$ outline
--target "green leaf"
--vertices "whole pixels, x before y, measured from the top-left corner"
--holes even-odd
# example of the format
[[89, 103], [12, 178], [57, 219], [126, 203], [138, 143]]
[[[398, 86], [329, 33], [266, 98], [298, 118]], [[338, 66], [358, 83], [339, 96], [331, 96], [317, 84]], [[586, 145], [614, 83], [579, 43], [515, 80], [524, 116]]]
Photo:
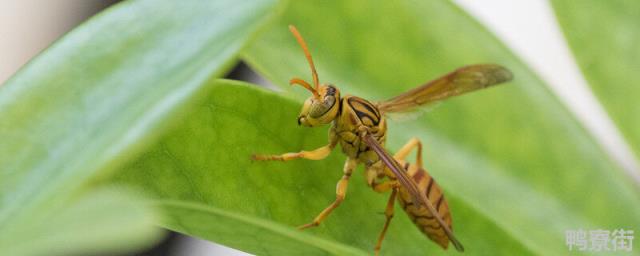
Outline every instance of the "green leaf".
[[[160, 1], [143, 0], [123, 2], [98, 15], [76, 29], [45, 51], [0, 88], [0, 195], [0, 244], [9, 245], [22, 243], [14, 240], [14, 234], [23, 232], [34, 223], [41, 223], [63, 209], [88, 209], [89, 205], [70, 205], [71, 198], [92, 189], [89, 181], [99, 175], [106, 175], [140, 153], [166, 129], [174, 124], [175, 113], [186, 108], [198, 98], [204, 82], [213, 77], [221, 76], [234, 62], [238, 52], [270, 18], [276, 4], [275, 0], [201, 2], [197, 1]], [[122, 224], [140, 217], [122, 209]], [[118, 212], [110, 211], [103, 215], [87, 216], [108, 220], [118, 217]], [[131, 229], [125, 226], [116, 231], [127, 233]], [[64, 219], [55, 220], [61, 226]], [[76, 248], [87, 248], [77, 244]]]
[[[502, 64], [513, 71], [515, 78], [513, 83], [449, 100], [417, 121], [408, 123], [390, 122], [388, 143], [390, 149], [396, 149], [414, 135], [425, 143], [426, 166], [453, 199], [451, 206], [457, 235], [465, 245], [469, 254], [483, 254], [482, 247], [491, 244], [491, 248], [524, 247], [530, 253], [542, 255], [566, 255], [565, 231], [579, 229], [606, 229], [639, 227], [638, 191], [570, 113], [559, 102], [539, 79], [495, 38], [467, 15], [447, 1], [380, 1], [373, 4], [363, 1], [326, 2], [322, 1], [293, 2], [283, 18], [244, 54], [250, 64], [289, 94], [300, 100], [308, 95], [308, 91], [286, 85], [291, 77], [311, 78], [301, 50], [287, 29], [287, 24], [295, 24], [304, 36], [311, 50], [322, 82], [335, 84], [345, 94], [352, 94], [375, 100], [386, 99], [464, 65], [488, 62]], [[417, 232], [410, 233], [394, 220], [382, 253], [395, 253], [441, 252], [432, 246]], [[340, 209], [317, 233], [362, 248], [370, 248], [372, 232], [355, 235], [335, 230], [344, 228], [336, 222], [345, 221], [353, 228], [361, 229], [363, 224], [341, 219], [338, 212], [350, 210]], [[474, 234], [465, 228], [488, 221], [494, 225], [482, 234]], [[350, 190], [346, 200], [362, 197]], [[495, 234], [507, 234], [508, 239], [496, 239]], [[309, 149], [322, 145], [318, 143], [301, 148]], [[336, 181], [340, 171], [331, 171]], [[322, 209], [315, 205], [304, 208]], [[393, 239], [401, 236], [406, 239], [399, 241]], [[297, 150], [301, 147], [291, 147], [288, 151]], [[259, 151], [277, 152], [266, 148]], [[306, 200], [318, 200], [305, 195]], [[410, 241], [412, 245], [398, 246]], [[324, 167], [323, 173], [333, 169]], [[366, 209], [371, 214], [376, 210]]]
[[0, 239], [0, 251], [4, 255], [79, 255], [91, 253], [122, 253], [138, 249], [157, 241], [161, 232], [155, 225], [159, 220], [155, 213], [146, 205], [144, 201], [131, 192], [111, 189], [102, 189], [97, 191], [93, 191], [76, 201], [69, 204], [63, 209], [50, 213], [49, 218], [40, 222], [33, 222], [19, 231], [11, 234], [11, 239]]
[[164, 207], [170, 217], [163, 225], [169, 228], [186, 234], [198, 236], [209, 240], [223, 243], [237, 248], [241, 248], [259, 255], [316, 255], [320, 254], [347, 255], [368, 255], [362, 251], [337, 243], [321, 239], [308, 234], [301, 233], [292, 228], [283, 226], [265, 219], [248, 216], [235, 212], [230, 212], [207, 205], [182, 201], [160, 201], [159, 205]]
[[[149, 194], [155, 195], [169, 216], [161, 225], [191, 235], [207, 239], [258, 255], [351, 255], [371, 253], [383, 224], [387, 195], [376, 194], [366, 187], [362, 174], [353, 176], [346, 201], [318, 228], [304, 232], [296, 231], [293, 227], [309, 222], [335, 198], [335, 184], [341, 176], [344, 157], [337, 149], [324, 161], [252, 162], [249, 157], [255, 153], [276, 153], [314, 148], [327, 143], [326, 129], [303, 129], [296, 125], [296, 117], [301, 104], [273, 93], [226, 80], [209, 85], [205, 100], [194, 110], [181, 112], [180, 125], [167, 133], [146, 153], [119, 172], [117, 183], [137, 185]], [[383, 247], [388, 251], [414, 254], [442, 251], [435, 245], [427, 241], [398, 208], [398, 215], [391, 226], [390, 234]], [[491, 235], [495, 242], [486, 244], [479, 243], [469, 251], [520, 252], [524, 255], [531, 253], [498, 228], [492, 221], [483, 218], [455, 228], [473, 237], [483, 237], [487, 230], [496, 230]], [[463, 203], [459, 212], [473, 211]], [[448, 197], [455, 203], [459, 199]]]
[[628, 141], [635, 152], [636, 157], [640, 157], [640, 119], [638, 115], [640, 108], [638, 101], [640, 97], [640, 77], [636, 75], [640, 67], [640, 49], [638, 45], [640, 41], [640, 1], [630, 0], [598, 1], [597, 0], [577, 1], [553, 0], [552, 3], [558, 20], [561, 26], [582, 71], [594, 92]]

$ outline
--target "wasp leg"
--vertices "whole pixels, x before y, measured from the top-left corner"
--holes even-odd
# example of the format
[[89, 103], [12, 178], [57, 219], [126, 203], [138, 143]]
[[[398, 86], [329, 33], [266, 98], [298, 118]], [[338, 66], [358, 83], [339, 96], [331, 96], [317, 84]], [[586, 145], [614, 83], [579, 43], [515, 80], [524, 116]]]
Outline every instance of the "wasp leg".
[[397, 160], [405, 161], [404, 160], [411, 151], [413, 148], [417, 147], [416, 161], [416, 165], [421, 168], [423, 167], [422, 162], [422, 145], [420, 141], [416, 138], [414, 137], [407, 142], [393, 157]]
[[380, 193], [384, 193], [392, 189], [398, 188], [399, 184], [397, 180], [392, 180], [381, 183], [374, 183], [373, 186], [373, 190], [376, 192]]
[[254, 160], [261, 161], [272, 161], [276, 160], [283, 161], [287, 161], [299, 158], [302, 158], [312, 160], [320, 160], [326, 158], [336, 146], [338, 141], [334, 131], [335, 130], [331, 129], [329, 135], [329, 144], [311, 151], [303, 151], [292, 153], [286, 153], [278, 155], [265, 155], [255, 154], [250, 157]]
[[340, 180], [337, 184], [336, 191], [336, 198], [334, 202], [323, 210], [312, 222], [298, 227], [298, 229], [306, 229], [306, 228], [318, 226], [333, 210], [339, 206], [344, 199], [346, 194], [349, 179], [351, 175], [353, 170], [357, 165], [356, 160], [351, 158], [346, 161], [344, 168], [344, 174]]
[[389, 225], [392, 218], [393, 218], [394, 214], [394, 205], [397, 192], [397, 189], [394, 188], [392, 191], [387, 204], [385, 211], [385, 216], [386, 218], [385, 223], [383, 229], [380, 234], [378, 240], [374, 249], [375, 255], [379, 255], [380, 250], [382, 242], [383, 241]]
[[302, 151], [294, 153], [286, 153], [279, 155], [252, 155], [252, 160], [265, 161], [272, 161], [276, 160], [283, 161], [287, 161], [299, 158], [302, 158], [312, 160], [320, 160], [326, 158], [330, 153], [335, 146], [330, 144], [323, 147], [310, 151]]
[[395, 179], [391, 180], [383, 181], [380, 183], [377, 183], [382, 180], [377, 178], [380, 169], [385, 168], [384, 164], [380, 160], [374, 164], [367, 166], [365, 170], [365, 178], [368, 185], [376, 192], [381, 193], [385, 193], [392, 189], [400, 186], [399, 182]]

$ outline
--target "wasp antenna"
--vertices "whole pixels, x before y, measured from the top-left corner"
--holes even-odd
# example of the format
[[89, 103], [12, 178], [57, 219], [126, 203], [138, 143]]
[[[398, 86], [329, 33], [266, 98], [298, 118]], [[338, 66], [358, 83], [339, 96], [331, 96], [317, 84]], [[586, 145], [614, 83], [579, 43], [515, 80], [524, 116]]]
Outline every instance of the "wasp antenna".
[[320, 97], [319, 93], [310, 85], [305, 81], [301, 79], [297, 78], [294, 78], [289, 81], [290, 85], [294, 85], [297, 84], [311, 91], [315, 98], [319, 99]]
[[[294, 25], [289, 25], [289, 28], [292, 33], [302, 48], [309, 64], [311, 69], [313, 81], [313, 84], [315, 88], [315, 91], [317, 91], [319, 87], [319, 80], [318, 75], [316, 71], [315, 66], [310, 53], [305, 42], [303, 38]], [[317, 92], [313, 94], [317, 94]]]

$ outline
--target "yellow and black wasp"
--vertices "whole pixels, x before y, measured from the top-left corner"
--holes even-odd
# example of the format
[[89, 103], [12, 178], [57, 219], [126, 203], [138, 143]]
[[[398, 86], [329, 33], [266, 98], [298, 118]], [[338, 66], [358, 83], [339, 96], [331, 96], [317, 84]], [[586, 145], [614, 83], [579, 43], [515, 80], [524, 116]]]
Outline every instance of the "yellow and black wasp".
[[[315, 150], [277, 155], [252, 155], [253, 160], [275, 160], [286, 161], [299, 158], [314, 160], [325, 159], [338, 143], [347, 157], [342, 176], [337, 185], [335, 201], [328, 206], [311, 222], [298, 228], [302, 229], [317, 226], [344, 200], [349, 179], [357, 164], [364, 164], [366, 181], [373, 190], [380, 193], [391, 191], [385, 212], [386, 220], [374, 249], [377, 255], [394, 212], [394, 204], [396, 199], [417, 227], [430, 239], [447, 250], [450, 240], [458, 251], [464, 250], [462, 245], [453, 234], [451, 211], [440, 187], [423, 167], [421, 142], [414, 137], [392, 157], [384, 148], [387, 130], [385, 115], [389, 113], [406, 112], [416, 110], [420, 107], [457, 95], [509, 81], [514, 77], [506, 68], [493, 64], [472, 65], [460, 68], [446, 75], [385, 101], [373, 102], [351, 95], [341, 96], [338, 88], [330, 84], [320, 84], [311, 55], [303, 38], [294, 26], [289, 26], [291, 31], [302, 48], [311, 69], [312, 85], [300, 78], [290, 79], [290, 85], [301, 85], [313, 94], [305, 101], [298, 119], [298, 124], [310, 127], [331, 124], [329, 135], [329, 144]], [[413, 149], [417, 149], [416, 162], [412, 164], [405, 160], [407, 156]]]

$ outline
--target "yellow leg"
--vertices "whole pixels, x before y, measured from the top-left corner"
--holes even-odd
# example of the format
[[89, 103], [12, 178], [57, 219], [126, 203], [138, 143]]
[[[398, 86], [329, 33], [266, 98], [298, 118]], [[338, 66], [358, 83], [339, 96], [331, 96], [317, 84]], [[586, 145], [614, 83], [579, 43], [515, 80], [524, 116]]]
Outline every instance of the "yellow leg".
[[420, 141], [416, 138], [414, 137], [407, 142], [394, 156], [395, 159], [398, 160], [404, 161], [405, 157], [406, 158], [413, 148], [417, 147], [416, 161], [416, 165], [421, 168], [423, 167], [422, 162], [422, 145]]
[[378, 183], [382, 179], [377, 179], [377, 175], [381, 168], [385, 168], [384, 164], [380, 161], [375, 164], [366, 167], [365, 174], [365, 178], [369, 186], [376, 192], [381, 193], [385, 193], [392, 189], [397, 187], [401, 184], [396, 180], [389, 180]]
[[312, 222], [298, 227], [301, 230], [306, 228], [318, 226], [333, 210], [339, 206], [344, 199], [346, 194], [349, 179], [351, 175], [357, 164], [356, 159], [347, 159], [344, 168], [344, 173], [341, 179], [337, 184], [336, 191], [336, 198], [334, 202], [323, 210]]
[[292, 153], [286, 153], [278, 155], [266, 155], [254, 154], [251, 158], [258, 161], [272, 161], [276, 160], [283, 161], [287, 161], [299, 158], [302, 158], [312, 160], [320, 160], [326, 158], [331, 152], [337, 144], [337, 137], [332, 129], [329, 134], [329, 144], [311, 151], [303, 151]]
[[373, 186], [373, 190], [379, 193], [384, 193], [394, 188], [396, 188], [400, 185], [399, 184], [397, 180], [390, 180], [392, 181], [388, 181], [378, 184], [374, 182]]
[[252, 159], [260, 161], [271, 161], [276, 160], [283, 161], [287, 161], [299, 158], [303, 158], [313, 160], [320, 160], [326, 158], [330, 153], [334, 147], [330, 145], [329, 145], [310, 151], [302, 151], [294, 153], [286, 153], [279, 155], [252, 155]]
[[383, 241], [389, 225], [392, 218], [393, 218], [394, 212], [394, 205], [397, 192], [397, 189], [394, 188], [389, 198], [385, 211], [385, 216], [386, 218], [385, 223], [383, 229], [380, 234], [376, 245], [374, 249], [375, 255], [379, 255], [380, 250], [382, 242]]

